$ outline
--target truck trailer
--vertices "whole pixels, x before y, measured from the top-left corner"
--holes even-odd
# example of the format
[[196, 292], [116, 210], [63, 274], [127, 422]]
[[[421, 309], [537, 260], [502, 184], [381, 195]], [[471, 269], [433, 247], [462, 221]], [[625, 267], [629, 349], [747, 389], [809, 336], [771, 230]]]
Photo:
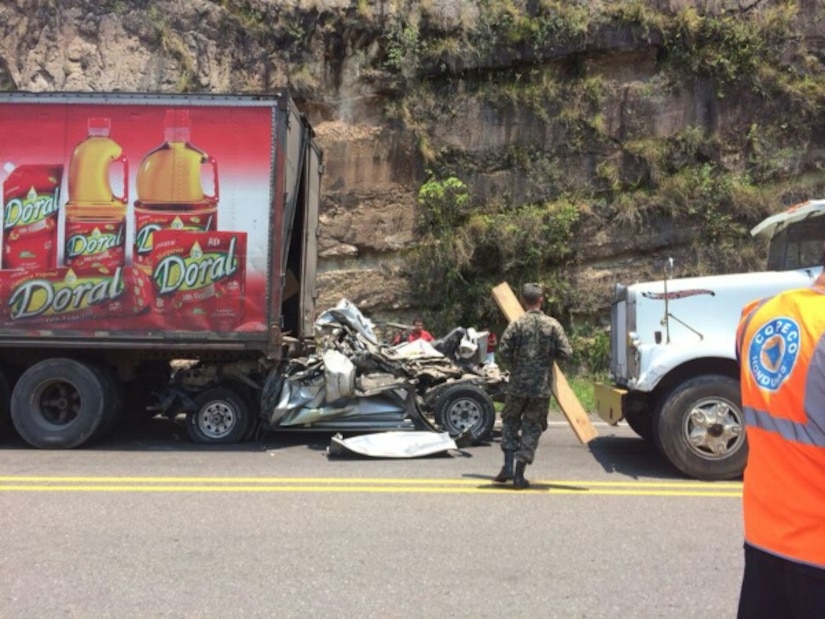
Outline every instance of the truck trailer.
[[673, 262], [666, 263], [662, 280], [616, 286], [611, 305], [610, 383], [595, 385], [596, 408], [602, 418], [612, 425], [624, 419], [638, 435], [653, 442], [664, 458], [685, 475], [704, 480], [720, 480], [740, 477], [747, 462], [747, 444], [740, 398], [739, 367], [735, 347], [735, 333], [744, 305], [792, 288], [810, 287], [822, 271], [825, 245], [825, 200], [808, 200], [769, 217], [750, 230], [754, 237], [769, 240], [766, 271], [687, 278], [672, 278]]
[[[0, 180], [2, 184], [2, 237], [0, 241], [0, 426], [13, 426], [26, 442], [38, 448], [73, 448], [110, 432], [125, 413], [169, 409], [169, 399], [180, 396], [195, 412], [189, 433], [206, 441], [233, 442], [252, 432], [260, 386], [274, 366], [312, 334], [315, 317], [316, 241], [323, 155], [311, 128], [286, 91], [260, 96], [135, 94], [0, 93]], [[185, 393], [169, 391], [170, 371], [188, 372]]]

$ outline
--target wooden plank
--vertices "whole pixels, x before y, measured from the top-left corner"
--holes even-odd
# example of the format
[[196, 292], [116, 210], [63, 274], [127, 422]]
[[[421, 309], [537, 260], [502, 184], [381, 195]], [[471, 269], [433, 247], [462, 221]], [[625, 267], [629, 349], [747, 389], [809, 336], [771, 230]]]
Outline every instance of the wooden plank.
[[558, 365], [554, 363], [553, 371], [554, 381], [553, 394], [560, 407], [580, 442], [585, 445], [599, 434], [591, 422], [589, 416], [576, 396]]
[[503, 282], [492, 289], [492, 293], [495, 301], [503, 313], [508, 322], [512, 322], [521, 316], [524, 312], [523, 307], [507, 282]]
[[[581, 443], [585, 445], [598, 435], [597, 431], [590, 421], [589, 416], [570, 387], [566, 378], [555, 362], [552, 370], [554, 379], [553, 394], [568, 422]], [[507, 282], [503, 282], [492, 289], [492, 293], [495, 301], [509, 322], [513, 321], [522, 315], [524, 311], [518, 299]]]

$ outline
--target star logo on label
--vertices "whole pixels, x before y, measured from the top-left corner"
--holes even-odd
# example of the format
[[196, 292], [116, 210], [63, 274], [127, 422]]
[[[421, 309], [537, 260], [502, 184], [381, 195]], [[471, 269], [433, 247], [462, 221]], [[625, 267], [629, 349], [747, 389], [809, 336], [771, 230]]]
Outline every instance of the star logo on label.
[[781, 336], [775, 335], [768, 339], [762, 347], [761, 356], [761, 361], [766, 368], [774, 372], [778, 371], [785, 349], [785, 343]]

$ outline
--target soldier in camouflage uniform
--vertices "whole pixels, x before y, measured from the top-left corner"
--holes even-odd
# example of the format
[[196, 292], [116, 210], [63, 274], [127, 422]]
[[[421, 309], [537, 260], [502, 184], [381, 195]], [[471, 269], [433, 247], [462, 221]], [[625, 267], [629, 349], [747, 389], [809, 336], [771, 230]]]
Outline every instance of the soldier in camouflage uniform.
[[533, 462], [540, 436], [547, 428], [547, 418], [553, 379], [552, 368], [556, 359], [569, 357], [573, 352], [562, 326], [558, 321], [542, 312], [543, 292], [539, 284], [525, 284], [522, 290], [522, 302], [526, 312], [506, 328], [498, 345], [497, 356], [509, 366], [510, 373], [505, 405], [502, 414], [502, 431], [501, 446], [504, 453], [504, 466], [493, 481], [503, 483], [512, 479], [515, 487], [520, 489], [529, 487], [529, 483], [524, 477], [525, 467]]

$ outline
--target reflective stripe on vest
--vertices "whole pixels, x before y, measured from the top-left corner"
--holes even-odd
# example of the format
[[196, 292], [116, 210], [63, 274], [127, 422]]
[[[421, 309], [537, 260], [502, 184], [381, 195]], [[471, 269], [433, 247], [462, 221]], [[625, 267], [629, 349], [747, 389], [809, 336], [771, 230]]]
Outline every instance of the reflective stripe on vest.
[[825, 448], [825, 429], [812, 420], [805, 423], [796, 422], [791, 420], [774, 417], [770, 413], [749, 407], [744, 407], [746, 425], [779, 434], [784, 439], [807, 445]]

